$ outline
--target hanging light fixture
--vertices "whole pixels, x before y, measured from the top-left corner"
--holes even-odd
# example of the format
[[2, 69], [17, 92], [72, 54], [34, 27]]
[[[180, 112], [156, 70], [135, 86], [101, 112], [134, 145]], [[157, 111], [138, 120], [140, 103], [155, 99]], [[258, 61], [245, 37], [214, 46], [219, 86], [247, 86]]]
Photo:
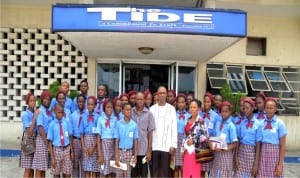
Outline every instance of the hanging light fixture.
[[147, 55], [150, 54], [154, 51], [154, 48], [150, 47], [139, 47], [138, 49], [140, 53]]

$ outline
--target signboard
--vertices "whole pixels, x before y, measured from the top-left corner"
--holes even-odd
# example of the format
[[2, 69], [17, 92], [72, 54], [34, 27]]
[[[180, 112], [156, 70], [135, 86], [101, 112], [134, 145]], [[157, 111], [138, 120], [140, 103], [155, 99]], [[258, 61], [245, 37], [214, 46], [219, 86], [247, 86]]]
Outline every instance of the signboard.
[[245, 12], [241, 11], [232, 11], [203, 9], [191, 9], [169, 8], [118, 6], [112, 7], [93, 5], [54, 5], [52, 11], [52, 31], [110, 31], [156, 33], [174, 33], [197, 34], [217, 35], [226, 36], [238, 36], [242, 37], [246, 36], [246, 20], [247, 16]]

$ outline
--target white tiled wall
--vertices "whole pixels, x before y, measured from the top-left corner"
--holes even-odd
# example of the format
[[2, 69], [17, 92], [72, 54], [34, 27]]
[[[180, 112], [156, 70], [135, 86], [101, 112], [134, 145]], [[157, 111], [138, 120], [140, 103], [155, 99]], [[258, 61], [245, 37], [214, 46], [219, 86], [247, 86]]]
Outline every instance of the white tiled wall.
[[30, 89], [38, 98], [43, 89], [48, 89], [49, 85], [56, 80], [63, 81], [67, 80], [70, 84], [70, 89], [77, 90], [81, 80], [87, 77], [87, 57], [73, 46], [67, 41], [57, 34], [50, 31], [50, 29], [35, 29], [13, 28], [0, 28], [0, 120], [20, 120], [21, 113], [25, 110], [26, 106], [24, 99], [23, 99]]

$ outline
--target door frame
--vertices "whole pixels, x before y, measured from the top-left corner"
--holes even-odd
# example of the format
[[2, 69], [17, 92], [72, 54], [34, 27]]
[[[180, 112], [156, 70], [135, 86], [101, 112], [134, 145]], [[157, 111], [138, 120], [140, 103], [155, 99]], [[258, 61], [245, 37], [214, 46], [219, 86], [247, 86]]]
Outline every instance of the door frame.
[[[161, 65], [169, 65], [169, 78], [168, 80], [169, 85], [168, 87], [172, 89], [177, 93], [178, 91], [178, 69], [180, 66], [189, 67], [195, 67], [196, 72], [195, 75], [195, 81], [194, 96], [197, 96], [197, 92], [198, 88], [197, 89], [198, 73], [198, 61], [174, 61], [170, 60], [150, 59], [133, 59], [113, 58], [96, 58], [96, 67], [95, 65], [96, 71], [95, 73], [96, 77], [96, 81], [98, 81], [97, 78], [97, 66], [102, 63], [105, 64], [119, 64], [119, 95], [125, 91], [125, 65], [123, 64], [140, 64]], [[172, 78], [174, 79], [174, 77], [176, 78], [175, 87], [174, 86]], [[172, 69], [174, 70], [174, 65], [175, 67], [175, 76], [173, 75], [174, 71], [172, 73]], [[97, 84], [96, 87], [95, 85], [96, 89], [95, 91], [97, 91]], [[171, 72], [172, 74], [170, 75]]]

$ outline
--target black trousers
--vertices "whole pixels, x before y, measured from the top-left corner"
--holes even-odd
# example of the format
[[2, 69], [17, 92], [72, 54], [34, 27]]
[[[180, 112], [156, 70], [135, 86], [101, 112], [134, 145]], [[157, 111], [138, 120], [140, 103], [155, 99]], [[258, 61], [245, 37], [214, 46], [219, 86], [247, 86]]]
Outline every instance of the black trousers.
[[169, 152], [157, 151], [153, 151], [152, 154], [152, 164], [151, 177], [169, 177], [170, 158], [170, 156]]
[[148, 177], [148, 165], [147, 161], [145, 164], [142, 164], [142, 160], [145, 156], [145, 155], [143, 156], [137, 156], [137, 163], [135, 167], [136, 168], [132, 168], [131, 175], [131, 177]]

